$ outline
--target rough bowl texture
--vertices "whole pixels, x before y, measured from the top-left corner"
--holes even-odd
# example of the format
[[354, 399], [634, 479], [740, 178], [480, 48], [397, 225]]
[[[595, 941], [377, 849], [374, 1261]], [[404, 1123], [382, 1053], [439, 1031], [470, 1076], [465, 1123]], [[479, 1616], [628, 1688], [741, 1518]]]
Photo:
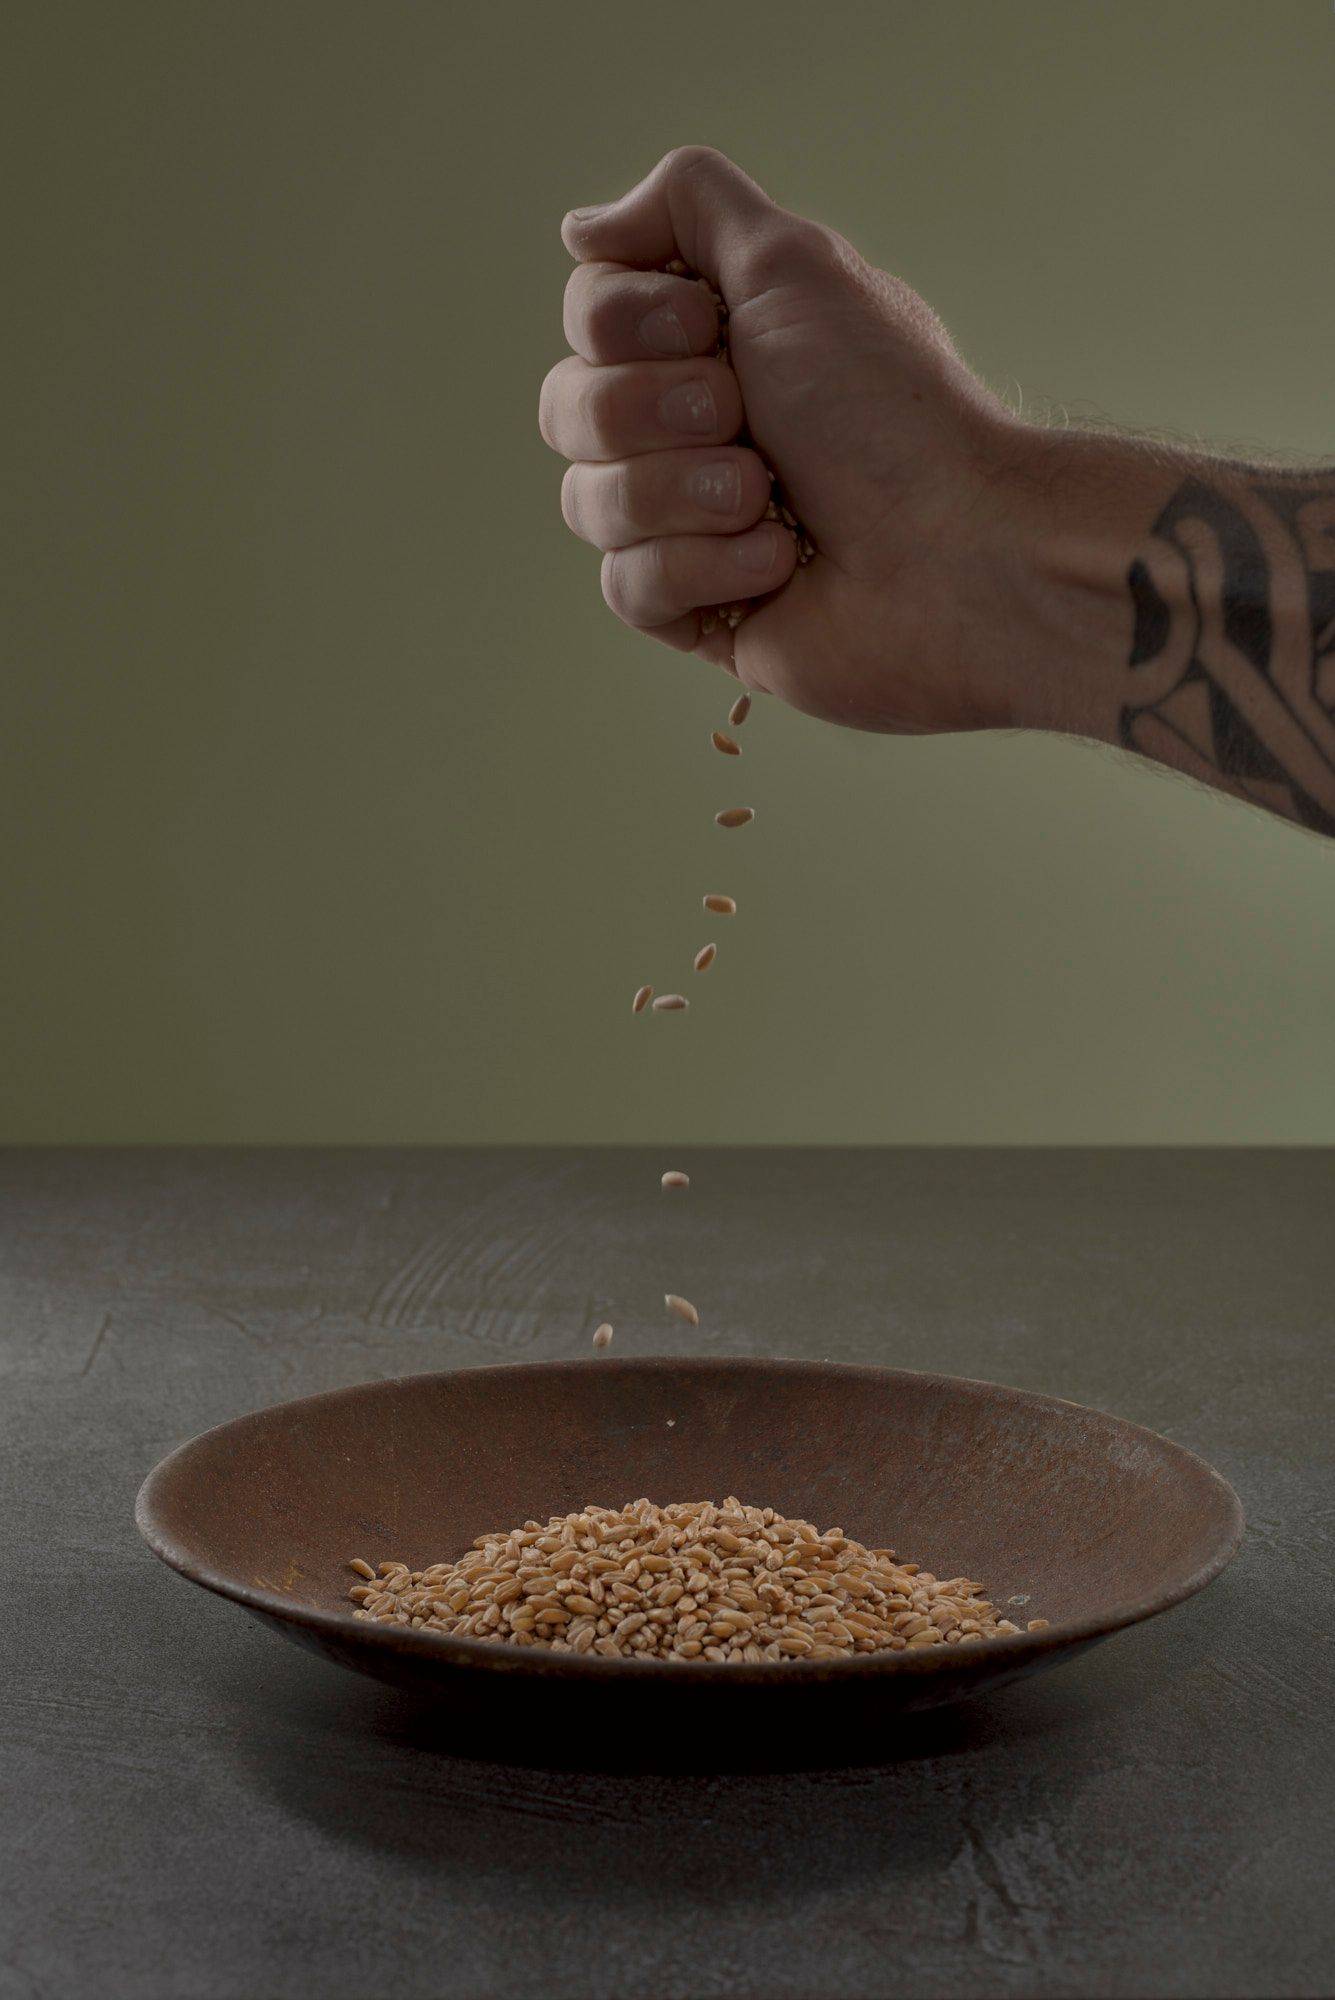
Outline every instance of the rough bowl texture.
[[[825, 1755], [845, 1762], [884, 1748], [876, 1726], [898, 1711], [938, 1706], [1052, 1664], [1187, 1598], [1217, 1575], [1238, 1548], [1244, 1522], [1236, 1493], [1200, 1458], [1148, 1430], [1072, 1403], [982, 1382], [868, 1367], [754, 1359], [602, 1359], [476, 1369], [383, 1380], [271, 1407], [204, 1433], [162, 1460], [140, 1489], [136, 1520], [153, 1551], [188, 1578], [241, 1603], [287, 1637], [337, 1662], [439, 1698], [442, 1727], [484, 1755], [561, 1745], [575, 1763], [593, 1742], [662, 1747], [681, 1726], [706, 1733], [712, 1758], [745, 1727], [748, 1754], [778, 1765], [818, 1740]], [[957, 1648], [758, 1666], [611, 1660], [457, 1639], [353, 1619], [347, 1558], [403, 1558], [415, 1567], [457, 1555], [483, 1532], [593, 1504], [723, 1497], [728, 1493], [895, 1550], [940, 1575], [970, 1574], [1016, 1622], [1043, 1615], [1050, 1629]]]

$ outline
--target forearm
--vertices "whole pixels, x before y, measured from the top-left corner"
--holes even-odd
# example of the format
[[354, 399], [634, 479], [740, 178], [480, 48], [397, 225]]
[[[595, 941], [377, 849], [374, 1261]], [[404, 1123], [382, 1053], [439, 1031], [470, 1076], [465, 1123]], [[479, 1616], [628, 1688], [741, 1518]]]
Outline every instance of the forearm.
[[1032, 432], [1023, 454], [1022, 554], [1013, 565], [1013, 588], [1025, 601], [1026, 659], [1019, 661], [1014, 721], [1118, 744], [1317, 831], [1335, 836], [1335, 471], [1287, 472], [1207, 458], [1144, 442], [1090, 434]]

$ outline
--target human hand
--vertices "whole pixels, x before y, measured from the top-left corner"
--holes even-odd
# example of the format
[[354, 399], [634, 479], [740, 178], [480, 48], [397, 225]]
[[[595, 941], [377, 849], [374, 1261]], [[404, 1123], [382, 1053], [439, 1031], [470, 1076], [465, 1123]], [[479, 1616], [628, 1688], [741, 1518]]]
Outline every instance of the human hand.
[[[545, 441], [572, 461], [561, 494], [568, 525], [603, 551], [603, 596], [622, 620], [680, 650], [693, 651], [808, 713], [864, 729], [905, 733], [1015, 726], [1057, 730], [1120, 745], [1325, 834], [1335, 833], [1335, 468], [1281, 471], [1136, 437], [1023, 423], [964, 365], [935, 314], [903, 281], [870, 266], [839, 233], [782, 209], [720, 152], [687, 146], [673, 151], [619, 201], [565, 217], [562, 238], [579, 263], [566, 288], [565, 330], [575, 352], [545, 377], [538, 416]], [[771, 468], [818, 551], [803, 568], [786, 528], [766, 522]], [[747, 596], [753, 608], [733, 633], [713, 623], [711, 608]], [[719, 358], [712, 286], [729, 307], [728, 358]], [[663, 272], [677, 259], [708, 283]], [[746, 569], [741, 554], [758, 547], [760, 568]]]
[[[623, 621], [677, 649], [698, 653], [806, 712], [869, 730], [962, 730], [1015, 719], [1014, 691], [987, 634], [1016, 558], [1016, 510], [1005, 501], [1006, 471], [1020, 454], [1024, 428], [963, 364], [934, 313], [901, 281], [872, 267], [835, 231], [779, 208], [725, 156], [705, 147], [673, 150], [635, 189], [597, 212], [566, 216], [562, 238], [579, 263], [565, 290], [564, 326], [574, 354], [551, 369], [542, 386], [539, 422], [545, 441], [569, 460], [561, 504], [571, 530], [603, 550], [603, 597]], [[770, 493], [771, 466], [819, 554], [800, 568], [791, 534], [763, 520]], [[679, 258], [720, 291], [729, 309], [729, 359], [715, 358], [719, 322], [705, 286], [661, 271]], [[736, 632], [706, 629], [708, 608], [747, 596], [753, 608]], [[756, 446], [735, 442], [746, 426]]]

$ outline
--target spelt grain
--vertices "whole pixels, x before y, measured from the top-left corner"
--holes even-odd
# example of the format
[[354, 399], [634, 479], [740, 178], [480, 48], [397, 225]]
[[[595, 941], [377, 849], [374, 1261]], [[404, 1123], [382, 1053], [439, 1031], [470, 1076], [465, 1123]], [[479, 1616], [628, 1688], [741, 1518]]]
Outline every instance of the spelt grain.
[[753, 820], [755, 816], [754, 809], [747, 807], [734, 807], [715, 814], [715, 824], [725, 828], [734, 828], [742, 826]]
[[353, 1618], [471, 1639], [607, 1657], [764, 1663], [838, 1659], [969, 1644], [1018, 1632], [1012, 1621], [997, 1618], [979, 1585], [959, 1576], [940, 1583], [928, 1570], [849, 1540], [838, 1528], [819, 1533], [809, 1521], [787, 1519], [729, 1496], [719, 1505], [709, 1500], [658, 1507], [644, 1498], [615, 1509], [587, 1506], [579, 1513], [482, 1535], [460, 1559], [412, 1570], [402, 1562], [353, 1563], [358, 1580], [349, 1590]]
[[685, 997], [677, 994], [663, 994], [653, 999], [652, 1004], [653, 1011], [677, 1011], [684, 1010], [688, 1007], [689, 1003]]
[[693, 969], [698, 973], [707, 970], [713, 962], [717, 954], [717, 947], [715, 943], [709, 943], [697, 952], [693, 961]]
[[714, 747], [722, 754], [735, 757], [741, 755], [740, 746], [723, 731], [716, 729], [712, 732], [711, 740]]
[[635, 1015], [641, 1013], [652, 997], [653, 991], [651, 985], [644, 985], [637, 989], [632, 1004], [632, 1010]]
[[729, 712], [728, 721], [733, 727], [739, 727], [744, 723], [750, 711], [752, 700], [751, 694], [744, 692], [737, 698]]
[[709, 894], [703, 897], [703, 906], [706, 910], [719, 915], [735, 915], [737, 907], [735, 900], [729, 896], [718, 894]]

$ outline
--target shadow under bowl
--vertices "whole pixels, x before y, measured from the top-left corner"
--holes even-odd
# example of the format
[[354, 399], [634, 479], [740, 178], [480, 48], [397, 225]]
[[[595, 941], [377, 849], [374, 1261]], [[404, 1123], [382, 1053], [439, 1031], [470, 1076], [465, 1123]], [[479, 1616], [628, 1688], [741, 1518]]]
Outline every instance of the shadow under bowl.
[[[1071, 1658], [1114, 1632], [1176, 1606], [1216, 1577], [1239, 1547], [1244, 1517], [1235, 1491], [1200, 1457], [1144, 1428], [1061, 1399], [972, 1380], [865, 1366], [767, 1359], [599, 1359], [493, 1367], [381, 1380], [273, 1406], [220, 1426], [184, 1444], [153, 1469], [138, 1495], [135, 1520], [153, 1552], [187, 1578], [240, 1604], [295, 1644], [428, 1698], [443, 1738], [470, 1754], [516, 1761], [566, 1744], [565, 1762], [580, 1764], [582, 1746], [749, 1741], [770, 1769], [808, 1758], [815, 1742], [829, 1763], [871, 1761], [884, 1754], [887, 1719], [961, 1699]], [[413, 1569], [459, 1556], [480, 1534], [594, 1505], [722, 1499], [729, 1494], [897, 1552], [939, 1576], [970, 1575], [1017, 1625], [1041, 1615], [1049, 1628], [976, 1643], [827, 1661], [755, 1665], [614, 1660], [449, 1636], [353, 1619], [351, 1557], [405, 1560]]]

